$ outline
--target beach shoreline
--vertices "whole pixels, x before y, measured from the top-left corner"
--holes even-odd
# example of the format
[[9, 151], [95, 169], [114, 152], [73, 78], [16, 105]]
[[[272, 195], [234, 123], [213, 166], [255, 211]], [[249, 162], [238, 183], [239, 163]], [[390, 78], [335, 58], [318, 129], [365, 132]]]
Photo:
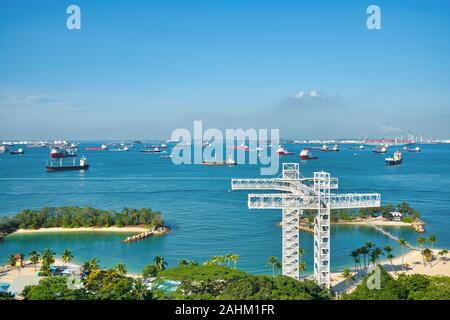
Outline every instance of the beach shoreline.
[[[129, 226], [123, 227], [112, 226], [108, 227], [84, 227], [70, 228], [54, 227], [50, 228], [30, 229], [19, 229], [11, 233], [10, 235], [17, 234], [23, 234], [46, 233], [65, 233], [76, 232], [74, 233], [83, 232], [101, 232], [124, 233], [140, 233], [148, 231], [150, 229], [143, 226]], [[162, 234], [170, 232], [171, 228], [164, 226], [164, 232], [154, 232], [155, 236], [156, 235]]]
[[[443, 249], [432, 249], [434, 259], [431, 263], [427, 263], [424, 267], [421, 251], [417, 250], [411, 250], [403, 254], [392, 259], [392, 264], [389, 260], [384, 260], [380, 263], [387, 272], [394, 277], [398, 277], [399, 274], [403, 273], [407, 275], [418, 274], [429, 276], [445, 276], [450, 277], [450, 263], [448, 263], [448, 259], [442, 260], [438, 258], [438, 252]], [[347, 285], [341, 271], [339, 272], [333, 272], [330, 274], [331, 280], [331, 285], [334, 291], [339, 292], [351, 292], [360, 282], [363, 276], [358, 274], [358, 275], [356, 280], [352, 281]], [[354, 274], [354, 266], [349, 266], [349, 267]], [[402, 269], [402, 263], [405, 268]]]

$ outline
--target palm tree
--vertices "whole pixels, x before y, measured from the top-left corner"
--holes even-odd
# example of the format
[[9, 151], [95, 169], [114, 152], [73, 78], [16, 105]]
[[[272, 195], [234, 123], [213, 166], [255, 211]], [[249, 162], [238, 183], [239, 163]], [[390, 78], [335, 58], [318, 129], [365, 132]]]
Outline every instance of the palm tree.
[[42, 253], [42, 263], [47, 265], [49, 266], [55, 263], [55, 254], [52, 250], [48, 249], [45, 249]]
[[374, 246], [375, 245], [371, 242], [366, 242], [364, 246], [367, 250], [368, 251], [368, 255], [370, 255], [371, 251], [371, 250]]
[[16, 266], [16, 259], [14, 255], [10, 255], [8, 258], [8, 262], [9, 266], [13, 268], [14, 267]]
[[132, 289], [133, 294], [137, 300], [145, 300], [147, 293], [148, 292], [147, 287], [144, 282], [142, 278], [138, 278], [133, 281], [133, 291]]
[[99, 269], [100, 265], [99, 267], [99, 260], [95, 259], [97, 258], [92, 258], [89, 262], [89, 267], [90, 271], [91, 271]]
[[234, 268], [236, 269], [237, 262], [239, 259], [239, 255], [235, 253], [230, 255], [229, 256], [230, 262], [231, 260], [234, 264]]
[[426, 243], [427, 239], [423, 237], [419, 236], [417, 239], [417, 243], [418, 243], [421, 249], [422, 249], [424, 244]]
[[118, 263], [116, 267], [115, 266], [115, 270], [116, 270], [118, 274], [123, 275], [123, 276], [126, 275], [127, 271], [126, 266], [124, 263]]
[[65, 249], [62, 255], [62, 259], [63, 263], [70, 263], [73, 259], [73, 255], [71, 251], [67, 249]]
[[358, 265], [360, 262], [359, 254], [357, 250], [353, 250], [355, 251], [352, 251], [350, 255], [353, 259], [355, 264], [355, 273], [359, 272], [358, 271]]
[[355, 278], [350, 269], [351, 268], [345, 267], [341, 275], [345, 280], [348, 287], [350, 280], [355, 280]]
[[37, 263], [39, 263], [40, 257], [39, 253], [37, 251], [33, 250], [29, 253], [30, 260], [33, 265], [34, 263], [35, 271], [37, 267]]
[[277, 265], [279, 262], [275, 256], [269, 256], [267, 259], [267, 264], [271, 266], [272, 267], [273, 275], [274, 277], [275, 273], [275, 270], [277, 266]]
[[428, 238], [428, 243], [429, 241], [432, 247], [433, 250], [434, 248], [434, 243], [438, 242], [437, 241], [437, 237], [435, 235], [431, 234]]
[[183, 259], [179, 261], [178, 265], [179, 267], [183, 267], [189, 265], [189, 261], [185, 259]]
[[404, 246], [406, 246], [406, 240], [402, 238], [398, 239], [397, 243], [401, 246], [402, 254], [402, 272], [404, 268]]
[[382, 256], [384, 254], [382, 249], [378, 247], [377, 247], [372, 250], [372, 255], [373, 255], [375, 260], [374, 264], [375, 266], [375, 263], [380, 262], [380, 256]]
[[446, 259], [446, 255], [448, 254], [448, 250], [444, 249], [438, 252], [439, 257], [440, 255], [440, 260], [442, 260], [445, 265]]
[[197, 261], [193, 260], [194, 261], [190, 261], [189, 264], [194, 267], [195, 267], [199, 266], [199, 263]]
[[357, 251], [358, 253], [362, 255], [363, 255], [364, 261], [364, 268], [367, 268], [366, 263], [366, 256], [367, 256], [369, 252], [367, 248], [364, 246], [357, 249]]
[[303, 275], [306, 269], [306, 263], [304, 262], [300, 262], [299, 265], [299, 272], [302, 276]]
[[394, 255], [392, 253], [393, 249], [392, 246], [388, 245], [385, 245], [384, 250], [386, 253], [387, 254], [386, 257], [389, 261], [392, 267], [393, 272], [394, 271], [394, 267], [392, 261], [392, 260], [394, 257]]
[[154, 262], [156, 267], [158, 270], [159, 271], [164, 271], [167, 265], [167, 263], [163, 257], [159, 256], [155, 256], [154, 260], [152, 261]]
[[282, 270], [282, 262], [278, 261], [276, 264], [276, 268], [281, 274]]
[[423, 250], [422, 253], [424, 264], [425, 267], [426, 263], [426, 262], [430, 262], [430, 266], [431, 266], [431, 262], [433, 257], [432, 251], [428, 248], [427, 248]]

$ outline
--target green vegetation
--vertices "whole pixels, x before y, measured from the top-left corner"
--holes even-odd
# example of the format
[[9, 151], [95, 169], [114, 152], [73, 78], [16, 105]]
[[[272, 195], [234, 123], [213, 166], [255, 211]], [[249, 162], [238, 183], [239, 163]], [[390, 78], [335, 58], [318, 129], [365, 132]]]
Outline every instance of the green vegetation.
[[396, 280], [380, 266], [381, 272], [380, 289], [369, 289], [367, 285], [368, 278], [374, 271], [365, 277], [361, 283], [350, 293], [341, 295], [341, 299], [348, 300], [450, 300], [450, 277], [438, 276], [428, 276], [416, 274], [410, 275], [400, 274]]
[[164, 217], [159, 211], [153, 211], [148, 208], [135, 209], [125, 208], [119, 212], [112, 210], [105, 210], [89, 207], [83, 208], [75, 206], [67, 206], [65, 207], [46, 207], [39, 210], [32, 210], [26, 209], [19, 213], [13, 216], [0, 219], [0, 234], [6, 234], [11, 233], [18, 229], [33, 229], [57, 227], [67, 228], [88, 227], [104, 227], [115, 226], [120, 227], [136, 225], [144, 225], [148, 227], [164, 227]]
[[[410, 207], [408, 203], [403, 202], [396, 205], [390, 204], [376, 208], [347, 209], [339, 209], [331, 210], [331, 222], [346, 221], [352, 221], [358, 218], [365, 218], [382, 216], [387, 219], [392, 220], [391, 212], [396, 211], [403, 213], [402, 221], [405, 222], [410, 223], [414, 221], [420, 217], [420, 212]], [[311, 223], [313, 222], [313, 218], [316, 214], [314, 210], [305, 210], [303, 216], [305, 218]]]

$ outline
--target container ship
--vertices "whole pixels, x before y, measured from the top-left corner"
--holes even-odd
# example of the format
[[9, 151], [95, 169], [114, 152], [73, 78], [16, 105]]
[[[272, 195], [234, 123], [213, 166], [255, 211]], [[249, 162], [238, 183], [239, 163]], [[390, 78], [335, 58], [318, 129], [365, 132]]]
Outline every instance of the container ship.
[[74, 164], [70, 165], [63, 164], [62, 158], [60, 158], [60, 162], [56, 165], [50, 161], [50, 163], [46, 165], [46, 171], [52, 172], [53, 171], [70, 171], [79, 170], [77, 171], [83, 170], [87, 170], [90, 166], [87, 162], [87, 158], [81, 157], [83, 158], [80, 158], [78, 166], [75, 162], [75, 159], [73, 159], [73, 163]]
[[388, 166], [399, 165], [402, 163], [402, 157], [401, 152], [398, 151], [394, 152], [394, 153], [393, 157], [389, 157], [385, 158], [385, 161]]
[[303, 149], [302, 151], [301, 149], [300, 155], [300, 159], [303, 160], [314, 160], [319, 158], [316, 156], [312, 156], [311, 152], [307, 149]]

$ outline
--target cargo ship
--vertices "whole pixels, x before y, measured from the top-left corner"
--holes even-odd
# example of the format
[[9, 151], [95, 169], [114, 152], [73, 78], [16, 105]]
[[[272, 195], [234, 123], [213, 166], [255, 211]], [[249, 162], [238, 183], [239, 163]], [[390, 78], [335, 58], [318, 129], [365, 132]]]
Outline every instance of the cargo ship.
[[319, 158], [316, 156], [312, 156], [311, 152], [307, 149], [303, 149], [302, 151], [301, 149], [300, 155], [300, 159], [303, 160], [314, 160]]
[[233, 159], [231, 155], [230, 154], [226, 161], [204, 161], [203, 160], [202, 165], [209, 166], [224, 166], [237, 165], [237, 162]]
[[152, 149], [147, 149], [145, 148], [139, 151], [139, 152], [144, 153], [159, 153], [162, 151], [157, 147], [156, 147]]
[[281, 156], [294, 155], [294, 152], [290, 152], [285, 149], [286, 148], [280, 147], [277, 150], [277, 154]]
[[67, 165], [63, 164], [63, 161], [61, 157], [60, 160], [58, 164], [56, 165], [50, 161], [51, 162], [46, 165], [46, 171], [70, 171], [79, 170], [77, 171], [83, 170], [87, 170], [90, 166], [87, 162], [86, 158], [82, 157], [79, 161], [79, 165], [75, 164], [75, 159], [73, 159], [73, 164], [71, 165]]
[[66, 150], [62, 149], [52, 148], [50, 152], [50, 157], [53, 159], [65, 158], [70, 157], [76, 157], [77, 155], [71, 150]]
[[19, 148], [19, 149], [11, 151], [10, 154], [13, 155], [21, 155], [25, 153], [23, 149], [21, 148]]
[[401, 152], [397, 151], [395, 151], [393, 157], [389, 157], [385, 158], [385, 161], [388, 166], [398, 165], [402, 163], [402, 157]]
[[86, 147], [86, 150], [93, 151], [103, 151], [107, 150], [107, 145], [105, 144], [103, 144], [99, 147]]

